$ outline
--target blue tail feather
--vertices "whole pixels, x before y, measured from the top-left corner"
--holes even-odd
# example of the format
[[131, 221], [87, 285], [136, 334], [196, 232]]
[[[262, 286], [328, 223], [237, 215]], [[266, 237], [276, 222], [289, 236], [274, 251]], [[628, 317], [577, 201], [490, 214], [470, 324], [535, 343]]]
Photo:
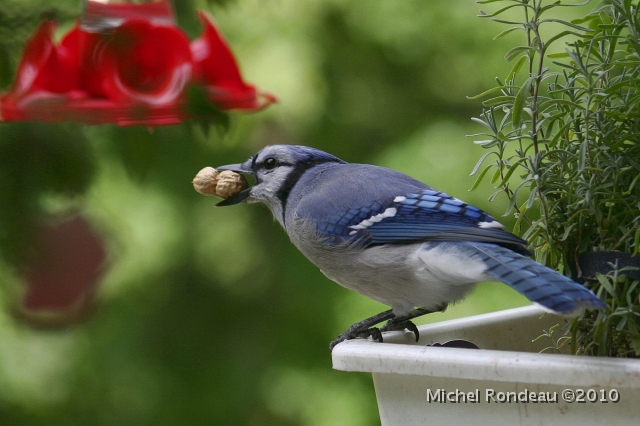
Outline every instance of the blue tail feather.
[[606, 307], [605, 303], [585, 287], [543, 265], [507, 248], [493, 244], [481, 243], [470, 243], [476, 252], [487, 266], [486, 274], [510, 286], [525, 296], [530, 300], [558, 313], [565, 314], [570, 314], [582, 308], [597, 309], [602, 309]]

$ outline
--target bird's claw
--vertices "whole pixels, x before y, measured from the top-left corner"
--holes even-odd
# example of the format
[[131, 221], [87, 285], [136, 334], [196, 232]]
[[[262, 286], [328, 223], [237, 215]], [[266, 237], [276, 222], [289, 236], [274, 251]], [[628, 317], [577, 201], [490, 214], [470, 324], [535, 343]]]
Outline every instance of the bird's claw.
[[340, 343], [346, 340], [350, 340], [358, 338], [365, 338], [372, 337], [372, 339], [381, 343], [383, 342], [382, 334], [380, 329], [376, 327], [373, 327], [365, 329], [350, 329], [343, 333], [335, 340], [330, 343], [330, 350], [332, 351], [335, 346]]
[[396, 320], [395, 318], [390, 320], [381, 328], [373, 327], [365, 329], [350, 329], [343, 333], [335, 340], [330, 343], [330, 351], [338, 344], [346, 340], [350, 340], [358, 338], [366, 338], [371, 337], [374, 341], [383, 342], [382, 332], [393, 331], [401, 331], [406, 329], [415, 334], [416, 342], [419, 340], [419, 331], [416, 325], [411, 320]]
[[402, 331], [406, 329], [415, 334], [416, 343], [418, 341], [420, 336], [419, 331], [417, 327], [413, 322], [409, 320], [405, 320], [401, 318], [393, 318], [386, 323], [380, 330], [381, 332], [392, 331]]
[[[402, 331], [406, 329], [415, 334], [416, 342], [419, 340], [419, 333], [418, 329], [411, 319], [434, 312], [444, 311], [448, 305], [444, 303], [433, 309], [421, 308], [417, 308], [409, 312], [408, 314], [401, 317], [396, 317], [391, 310], [385, 311], [352, 325], [348, 330], [340, 335], [337, 339], [330, 343], [330, 351], [338, 344], [346, 340], [371, 337], [378, 342], [383, 342], [382, 332], [391, 331]], [[371, 327], [380, 323], [386, 320], [388, 321], [382, 328]]]

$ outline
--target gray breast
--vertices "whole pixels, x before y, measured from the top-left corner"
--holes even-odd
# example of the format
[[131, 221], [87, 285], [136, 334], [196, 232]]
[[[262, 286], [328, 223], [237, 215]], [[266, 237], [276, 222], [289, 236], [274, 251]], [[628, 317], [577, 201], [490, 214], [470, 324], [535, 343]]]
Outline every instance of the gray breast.
[[287, 231], [293, 244], [330, 279], [343, 286], [384, 304], [391, 306], [396, 314], [403, 315], [415, 307], [434, 308], [442, 303], [460, 300], [472, 288], [474, 283], [478, 281], [475, 276], [469, 277], [448, 274], [446, 270], [432, 268], [423, 260], [425, 253], [447, 247], [445, 243], [423, 243], [373, 246], [365, 249], [356, 243], [339, 245], [326, 244], [315, 230], [315, 225], [311, 219], [292, 216]]

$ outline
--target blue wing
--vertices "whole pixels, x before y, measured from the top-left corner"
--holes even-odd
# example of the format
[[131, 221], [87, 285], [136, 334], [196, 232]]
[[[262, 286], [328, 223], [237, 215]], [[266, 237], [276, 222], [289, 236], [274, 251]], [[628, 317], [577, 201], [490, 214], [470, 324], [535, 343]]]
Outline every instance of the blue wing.
[[311, 218], [316, 225], [317, 232], [329, 243], [357, 242], [365, 246], [373, 245], [406, 243], [424, 241], [470, 241], [502, 244], [526, 254], [525, 242], [511, 233], [504, 231], [499, 223], [487, 213], [462, 201], [434, 189], [400, 172], [376, 166], [359, 164], [333, 164], [304, 174], [289, 196], [289, 205], [294, 206], [289, 214], [302, 218]]
[[377, 200], [367, 205], [350, 208], [341, 212], [337, 212], [328, 219], [317, 224], [319, 233], [334, 241], [360, 241], [368, 245], [403, 243], [423, 241], [473, 241], [522, 246], [526, 243], [521, 239], [503, 230], [501, 225], [486, 212], [439, 191], [431, 189], [423, 189], [384, 200]]

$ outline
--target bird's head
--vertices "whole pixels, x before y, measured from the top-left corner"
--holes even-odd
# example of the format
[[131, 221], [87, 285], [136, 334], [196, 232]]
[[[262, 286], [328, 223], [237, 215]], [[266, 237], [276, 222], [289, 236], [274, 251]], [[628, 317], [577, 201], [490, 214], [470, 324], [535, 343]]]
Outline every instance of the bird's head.
[[218, 170], [230, 170], [238, 173], [252, 175], [255, 179], [255, 184], [248, 188], [219, 203], [218, 206], [226, 206], [246, 202], [261, 202], [267, 204], [278, 219], [287, 201], [289, 193], [298, 180], [308, 170], [323, 163], [345, 163], [344, 161], [323, 151], [310, 147], [294, 145], [274, 145], [267, 146], [243, 163], [228, 165], [217, 167]]

